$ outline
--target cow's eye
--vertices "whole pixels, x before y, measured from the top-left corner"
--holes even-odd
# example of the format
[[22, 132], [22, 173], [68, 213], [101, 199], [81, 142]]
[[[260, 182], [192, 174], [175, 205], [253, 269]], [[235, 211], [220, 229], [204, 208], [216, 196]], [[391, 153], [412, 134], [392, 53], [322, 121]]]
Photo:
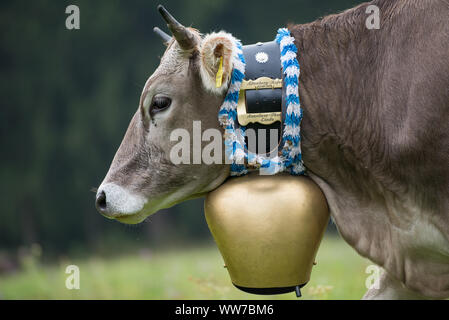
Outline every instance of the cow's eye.
[[164, 110], [168, 108], [171, 104], [171, 99], [167, 97], [159, 96], [161, 97], [154, 97], [150, 107], [150, 113], [153, 114]]

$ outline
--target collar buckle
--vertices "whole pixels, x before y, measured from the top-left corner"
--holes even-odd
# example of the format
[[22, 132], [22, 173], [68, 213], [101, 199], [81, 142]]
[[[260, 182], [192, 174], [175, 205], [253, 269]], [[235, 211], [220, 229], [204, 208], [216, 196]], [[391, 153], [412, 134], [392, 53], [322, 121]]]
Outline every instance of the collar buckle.
[[282, 112], [247, 113], [246, 100], [246, 90], [273, 89], [279, 89], [283, 87], [283, 83], [282, 79], [273, 79], [266, 77], [261, 77], [255, 80], [243, 80], [241, 85], [237, 107], [237, 111], [238, 121], [241, 126], [246, 126], [250, 123], [259, 123], [263, 125], [269, 125], [277, 121], [281, 122], [282, 118]]

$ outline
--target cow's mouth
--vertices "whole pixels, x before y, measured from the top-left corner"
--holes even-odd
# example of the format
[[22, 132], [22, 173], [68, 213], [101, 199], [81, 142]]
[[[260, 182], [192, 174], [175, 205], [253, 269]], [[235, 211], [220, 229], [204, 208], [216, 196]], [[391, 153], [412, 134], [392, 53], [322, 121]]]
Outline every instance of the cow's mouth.
[[96, 206], [98, 211], [105, 217], [119, 222], [125, 224], [138, 224], [142, 222], [149, 216], [162, 209], [168, 208], [181, 202], [188, 200], [204, 197], [209, 191], [202, 191], [191, 194], [185, 190], [180, 190], [155, 198], [149, 200], [138, 194], [133, 193], [114, 183], [107, 183], [101, 185], [98, 190], [96, 200]]
[[150, 206], [147, 205], [144, 209], [138, 212], [130, 214], [121, 214], [113, 216], [112, 219], [114, 219], [121, 223], [128, 224], [138, 224], [144, 221], [147, 217], [161, 209], [172, 207], [175, 204], [189, 200], [200, 198], [205, 196], [209, 192], [202, 192], [200, 193], [195, 193], [184, 199], [176, 201], [167, 205], [163, 205], [157, 208], [151, 207], [152, 210], [150, 212]]
[[146, 219], [148, 215], [144, 214], [141, 212], [135, 212], [137, 213], [129, 214], [118, 214], [108, 215], [101, 213], [102, 216], [108, 219], [117, 221], [124, 224], [137, 224], [142, 222]]
[[116, 220], [121, 223], [126, 224], [138, 224], [144, 221], [147, 217], [147, 215], [141, 213], [137, 213], [135, 214], [127, 215], [123, 215], [115, 217], [113, 218]]

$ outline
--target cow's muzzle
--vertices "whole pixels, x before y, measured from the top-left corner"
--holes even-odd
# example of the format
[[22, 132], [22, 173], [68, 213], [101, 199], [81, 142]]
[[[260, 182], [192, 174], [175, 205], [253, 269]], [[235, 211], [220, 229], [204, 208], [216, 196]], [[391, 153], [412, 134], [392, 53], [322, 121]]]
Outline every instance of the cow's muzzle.
[[96, 195], [96, 205], [97, 211], [101, 213], [101, 214], [105, 214], [107, 210], [107, 208], [106, 195], [104, 191], [102, 191]]
[[95, 204], [99, 213], [108, 218], [116, 219], [133, 216], [139, 214], [144, 207], [146, 201], [143, 197], [128, 190], [114, 183], [103, 183], [98, 189]]

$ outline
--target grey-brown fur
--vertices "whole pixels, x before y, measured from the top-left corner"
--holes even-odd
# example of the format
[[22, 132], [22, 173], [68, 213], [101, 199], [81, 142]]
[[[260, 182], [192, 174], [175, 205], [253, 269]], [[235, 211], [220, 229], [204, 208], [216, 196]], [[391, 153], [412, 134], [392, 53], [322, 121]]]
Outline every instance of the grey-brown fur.
[[[338, 15], [330, 16], [310, 24], [290, 27], [300, 53], [301, 74], [300, 93], [304, 109], [304, 119], [302, 125], [304, 163], [324, 191], [329, 202], [334, 220], [345, 240], [361, 254], [387, 269], [389, 273], [412, 289], [432, 297], [445, 297], [449, 295], [449, 158], [449, 4], [440, 0], [405, 0], [387, 1], [372, 1], [381, 8], [381, 30], [369, 30], [364, 26], [366, 4]], [[419, 230], [424, 239], [417, 239], [419, 235], [407, 234], [421, 219], [433, 227], [430, 235], [425, 235]], [[435, 240], [446, 247], [437, 247]]]

